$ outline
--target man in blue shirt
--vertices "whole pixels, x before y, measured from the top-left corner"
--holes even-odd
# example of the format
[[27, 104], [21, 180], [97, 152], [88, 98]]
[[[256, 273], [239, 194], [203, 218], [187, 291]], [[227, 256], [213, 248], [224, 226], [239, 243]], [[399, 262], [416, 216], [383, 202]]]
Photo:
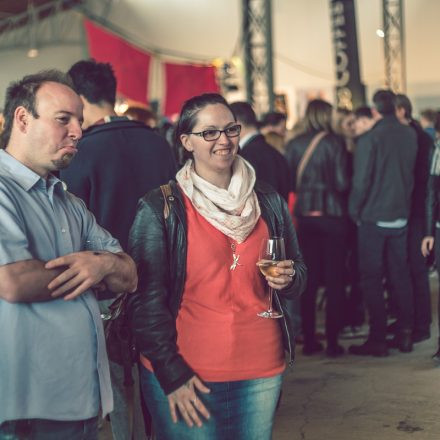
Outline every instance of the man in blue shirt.
[[98, 306], [92, 288], [105, 288], [116, 293], [135, 290], [137, 282], [136, 268], [130, 257], [121, 251], [118, 241], [98, 225], [82, 201], [66, 191], [64, 184], [51, 173], [66, 167], [75, 154], [77, 143], [81, 137], [82, 104], [65, 75], [57, 71], [48, 71], [26, 77], [8, 87], [5, 105], [5, 129], [1, 137], [0, 167], [0, 439], [97, 439], [97, 417], [100, 407], [104, 415], [111, 411], [113, 404], [103, 330]]

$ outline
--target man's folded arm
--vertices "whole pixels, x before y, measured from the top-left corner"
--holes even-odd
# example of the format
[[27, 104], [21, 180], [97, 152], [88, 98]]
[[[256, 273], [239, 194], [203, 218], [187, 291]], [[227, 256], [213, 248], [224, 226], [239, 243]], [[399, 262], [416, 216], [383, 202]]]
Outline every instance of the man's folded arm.
[[0, 266], [0, 298], [10, 303], [25, 302], [36, 302], [52, 300], [51, 292], [48, 288], [49, 283], [60, 274], [63, 272], [64, 268], [49, 269], [45, 269], [45, 262], [35, 259], [30, 259], [7, 264]]

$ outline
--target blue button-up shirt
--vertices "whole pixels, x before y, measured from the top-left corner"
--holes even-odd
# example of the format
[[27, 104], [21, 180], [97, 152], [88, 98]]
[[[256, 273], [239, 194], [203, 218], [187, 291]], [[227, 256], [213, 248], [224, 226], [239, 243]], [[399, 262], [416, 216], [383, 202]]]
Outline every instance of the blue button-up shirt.
[[[113, 402], [105, 342], [98, 304], [92, 291], [88, 291], [75, 300], [57, 299], [45, 302], [23, 303], [9, 303], [0, 299], [0, 425], [3, 421], [30, 418], [38, 418], [69, 421], [91, 418], [98, 414], [100, 403], [104, 415], [112, 410]], [[74, 252], [83, 250], [91, 243], [100, 243], [100, 248], [113, 252], [121, 251], [118, 241], [96, 223], [95, 219], [82, 201], [66, 191], [61, 181], [52, 175], [45, 180], [4, 151], [0, 149], [0, 265], [31, 259], [46, 261]]]

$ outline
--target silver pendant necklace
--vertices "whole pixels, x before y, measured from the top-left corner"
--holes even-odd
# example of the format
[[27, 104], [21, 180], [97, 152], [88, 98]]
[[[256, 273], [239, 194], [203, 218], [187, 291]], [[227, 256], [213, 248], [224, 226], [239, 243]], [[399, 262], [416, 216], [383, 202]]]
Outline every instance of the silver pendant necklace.
[[239, 263], [239, 261], [240, 255], [236, 254], [236, 244], [233, 242], [231, 242], [231, 247], [233, 254], [232, 252], [233, 262], [231, 266], [230, 265], [230, 270], [232, 271], [236, 269], [237, 266], [241, 266], [242, 264]]

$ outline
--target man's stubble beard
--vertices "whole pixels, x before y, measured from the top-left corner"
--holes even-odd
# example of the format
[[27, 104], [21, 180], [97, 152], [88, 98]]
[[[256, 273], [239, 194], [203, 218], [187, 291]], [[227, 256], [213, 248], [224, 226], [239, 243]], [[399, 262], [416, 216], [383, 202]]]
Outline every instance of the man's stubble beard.
[[52, 163], [54, 167], [55, 170], [59, 170], [67, 168], [72, 160], [74, 156], [74, 154], [64, 154], [61, 159], [57, 160], [53, 160]]

